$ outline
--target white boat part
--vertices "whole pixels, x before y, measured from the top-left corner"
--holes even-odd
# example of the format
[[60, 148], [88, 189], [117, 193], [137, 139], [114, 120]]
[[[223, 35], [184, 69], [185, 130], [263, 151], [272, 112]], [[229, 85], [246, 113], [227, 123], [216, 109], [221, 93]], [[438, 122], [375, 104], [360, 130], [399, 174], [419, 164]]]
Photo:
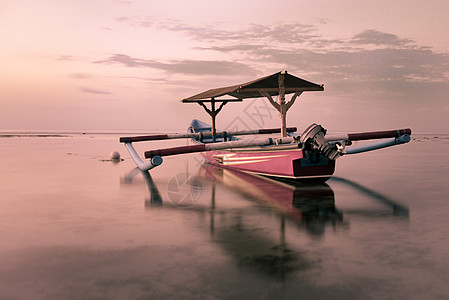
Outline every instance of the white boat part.
[[391, 138], [372, 143], [367, 144], [358, 146], [352, 146], [344, 149], [342, 152], [344, 155], [360, 153], [379, 149], [389, 147], [394, 145], [406, 143], [410, 141], [410, 136], [408, 135], [402, 135], [400, 136], [395, 138]]
[[144, 161], [140, 158], [132, 144], [133, 143], [125, 143], [125, 147], [126, 147], [136, 165], [139, 169], [143, 171], [147, 171], [157, 166], [161, 165], [163, 161], [162, 157], [158, 156], [153, 156], [150, 160], [146, 161]]

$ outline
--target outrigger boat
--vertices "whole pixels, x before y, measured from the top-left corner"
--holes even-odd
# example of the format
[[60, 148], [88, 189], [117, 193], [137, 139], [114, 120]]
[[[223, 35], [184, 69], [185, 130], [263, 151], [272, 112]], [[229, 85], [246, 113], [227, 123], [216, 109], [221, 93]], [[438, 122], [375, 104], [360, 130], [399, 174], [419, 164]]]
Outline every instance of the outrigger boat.
[[[342, 156], [369, 151], [409, 142], [411, 133], [410, 128], [394, 130], [343, 134], [330, 134], [321, 126], [317, 124], [312, 124], [300, 135], [296, 134], [297, 128], [286, 126], [286, 115], [288, 110], [302, 93], [306, 91], [324, 91], [324, 86], [307, 81], [283, 71], [242, 84], [209, 90], [182, 100], [183, 103], [196, 103], [203, 107], [211, 117], [211, 126], [198, 120], [192, 120], [187, 133], [149, 135], [145, 136], [121, 137], [119, 142], [124, 143], [134, 161], [139, 169], [146, 171], [160, 165], [163, 161], [163, 156], [200, 152], [207, 163], [221, 167], [285, 180], [304, 181], [315, 181], [324, 182], [333, 175], [335, 168], [335, 160]], [[215, 121], [217, 115], [228, 102], [240, 102], [244, 99], [265, 97], [274, 108], [279, 112], [281, 119], [281, 128], [235, 131], [228, 132], [216, 130]], [[140, 158], [132, 144], [134, 142], [161, 140], [187, 138], [193, 141], [193, 145], [151, 150], [144, 153], [145, 158], [150, 159], [145, 161]], [[353, 141], [370, 140], [372, 139], [380, 140], [372, 143], [351, 146]], [[293, 94], [289, 102], [284, 99], [286, 94]], [[278, 103], [272, 98], [278, 95]], [[243, 138], [246, 134], [252, 137]]]

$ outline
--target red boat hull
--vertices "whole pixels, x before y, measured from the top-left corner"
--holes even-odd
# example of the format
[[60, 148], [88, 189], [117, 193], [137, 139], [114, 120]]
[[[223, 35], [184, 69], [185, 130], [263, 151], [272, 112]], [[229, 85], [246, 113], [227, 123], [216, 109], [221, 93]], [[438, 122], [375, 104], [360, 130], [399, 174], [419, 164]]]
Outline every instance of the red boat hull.
[[215, 151], [203, 152], [202, 155], [208, 163], [225, 168], [233, 169], [277, 178], [290, 180], [313, 179], [324, 181], [334, 174], [335, 166], [335, 161], [329, 159], [321, 155], [316, 155], [313, 157], [300, 149], [291, 149], [281, 150], [277, 149], [275, 150], [241, 151]]

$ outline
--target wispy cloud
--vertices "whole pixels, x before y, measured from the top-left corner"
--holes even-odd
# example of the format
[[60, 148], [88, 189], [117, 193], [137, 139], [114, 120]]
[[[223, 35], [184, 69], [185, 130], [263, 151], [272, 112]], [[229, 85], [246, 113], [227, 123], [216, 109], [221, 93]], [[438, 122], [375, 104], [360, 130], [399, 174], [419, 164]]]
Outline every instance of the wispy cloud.
[[79, 89], [81, 92], [95, 94], [110, 95], [111, 93], [104, 91], [90, 88], [86, 87], [80, 87]]
[[56, 57], [56, 60], [65, 61], [75, 61], [79, 59], [75, 57], [70, 55], [58, 55], [60, 56]]
[[369, 45], [369, 44], [378, 46], [401, 47], [416, 47], [415, 41], [408, 39], [399, 38], [397, 35], [382, 32], [374, 30], [366, 30], [354, 36], [350, 41], [351, 43], [361, 45]]
[[94, 62], [96, 63], [103, 64], [120, 64], [127, 67], [138, 68], [144, 67], [158, 69], [172, 73], [198, 75], [214, 75], [237, 74], [244, 72], [251, 74], [255, 74], [255, 70], [246, 64], [228, 61], [216, 61], [194, 60], [182, 60], [163, 62], [152, 60], [136, 58], [123, 54], [115, 54], [104, 60]]
[[251, 41], [265, 39], [273, 39], [285, 43], [301, 43], [317, 37], [316, 33], [318, 29], [315, 25], [298, 23], [280, 24], [269, 26], [258, 24], [249, 24], [246, 28], [234, 29], [226, 28], [226, 24], [200, 26], [190, 25], [174, 20], [170, 20], [160, 21], [154, 18], [136, 19], [132, 19], [125, 17], [117, 18], [117, 22], [125, 23], [131, 26], [148, 28], [152, 27], [160, 30], [164, 30], [181, 33], [191, 37], [193, 39], [203, 41], [247, 41]]
[[159, 28], [183, 33], [197, 40], [204, 41], [226, 41], [251, 42], [263, 40], [272, 40], [284, 43], [303, 43], [316, 37], [317, 28], [312, 25], [297, 23], [268, 26], [257, 24], [250, 24], [247, 28], [234, 30], [236, 29], [231, 30], [224, 28], [216, 28], [211, 26], [203, 27], [188, 26], [184, 24], [168, 23], [163, 24], [158, 24]]
[[75, 79], [87, 79], [91, 77], [90, 75], [83, 73], [71, 73], [73, 74], [69, 74], [68, 77]]

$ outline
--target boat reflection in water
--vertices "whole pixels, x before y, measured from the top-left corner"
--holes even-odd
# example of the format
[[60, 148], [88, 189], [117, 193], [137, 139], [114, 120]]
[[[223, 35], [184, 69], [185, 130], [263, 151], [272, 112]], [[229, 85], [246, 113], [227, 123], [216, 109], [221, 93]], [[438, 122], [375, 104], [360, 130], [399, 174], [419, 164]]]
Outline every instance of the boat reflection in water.
[[260, 176], [229, 169], [220, 168], [212, 165], [204, 164], [199, 171], [200, 177], [205, 178], [213, 182], [218, 182], [228, 187], [261, 205], [273, 208], [272, 210], [294, 222], [302, 229], [306, 230], [310, 235], [318, 237], [324, 233], [325, 226], [328, 225], [335, 227], [343, 224], [342, 214], [335, 209], [335, 198], [333, 190], [326, 183], [316, 184], [286, 183]]
[[[198, 214], [200, 224], [194, 224], [195, 228], [208, 228], [211, 242], [217, 244], [241, 267], [278, 278], [282, 280], [291, 273], [312, 268], [321, 261], [303, 245], [310, 239], [318, 240], [325, 236], [326, 228], [334, 230], [349, 230], [349, 222], [343, 220], [343, 213], [335, 208], [335, 191], [327, 184], [310, 185], [302, 184], [290, 184], [233, 170], [223, 169], [212, 165], [204, 164], [200, 168], [197, 176], [182, 174], [175, 182], [183, 182], [184, 191], [174, 191], [169, 181], [165, 193], [161, 193], [149, 173], [136, 169], [129, 173], [122, 182], [126, 184], [132, 184], [135, 175], [142, 173], [151, 196], [145, 200], [145, 207], [151, 209], [155, 207], [172, 208], [187, 208], [181, 211], [182, 215]], [[391, 208], [390, 215], [408, 216], [408, 209], [381, 195], [345, 179], [337, 178], [333, 182], [342, 183], [358, 190]], [[207, 198], [198, 202], [193, 198], [202, 190], [201, 198]], [[308, 239], [297, 238], [301, 232], [307, 233]], [[174, 192], [178, 193], [178, 198], [172, 196]], [[349, 211], [351, 214], [360, 212]], [[210, 188], [210, 194], [205, 192]], [[183, 193], [189, 196], [183, 198]], [[360, 213], [364, 216], [370, 214]]]

